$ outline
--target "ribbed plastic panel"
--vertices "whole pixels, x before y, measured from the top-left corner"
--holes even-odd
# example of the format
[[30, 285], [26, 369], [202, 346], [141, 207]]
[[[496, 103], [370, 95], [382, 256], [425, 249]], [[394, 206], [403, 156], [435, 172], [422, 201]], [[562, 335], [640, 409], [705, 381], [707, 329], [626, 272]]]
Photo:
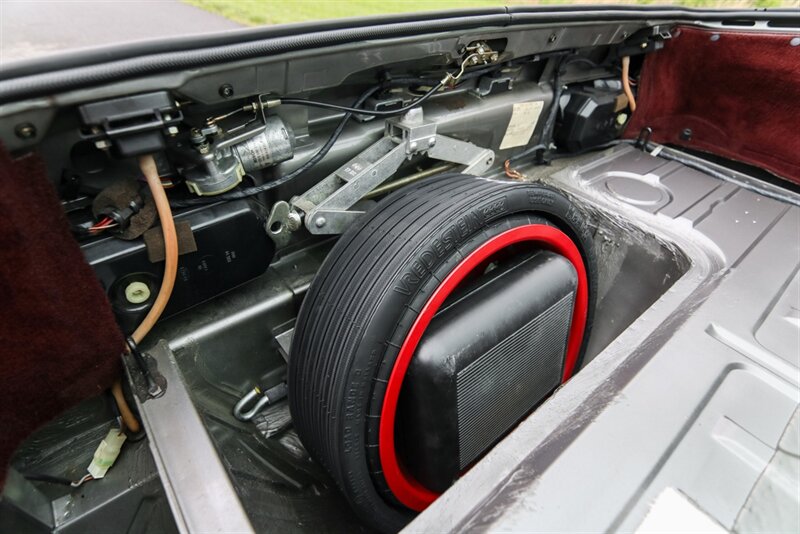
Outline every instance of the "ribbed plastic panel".
[[570, 293], [481, 356], [457, 374], [456, 387], [459, 439], [459, 462], [462, 469], [483, 453], [497, 438], [504, 433], [559, 384], [563, 358], [566, 350], [567, 337], [571, 323], [574, 293]]

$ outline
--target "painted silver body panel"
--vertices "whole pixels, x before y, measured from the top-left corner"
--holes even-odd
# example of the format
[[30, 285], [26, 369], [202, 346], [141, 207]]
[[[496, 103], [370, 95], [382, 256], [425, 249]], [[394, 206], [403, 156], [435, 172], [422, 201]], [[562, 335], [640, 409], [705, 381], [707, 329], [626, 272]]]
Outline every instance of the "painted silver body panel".
[[[254, 532], [250, 522], [199, 415], [192, 402], [174, 356], [165, 341], [161, 341], [149, 351], [150, 357], [154, 359], [159, 372], [167, 382], [163, 396], [155, 399], [147, 399], [146, 389], [137, 395], [137, 403], [143, 424], [149, 437], [148, 442], [179, 532]], [[128, 370], [134, 373], [138, 370], [133, 367]]]
[[[775, 522], [763, 493], [773, 494], [797, 458], [777, 447], [800, 400], [797, 321], [800, 209], [791, 203], [777, 200], [624, 145], [601, 154], [524, 170], [531, 179], [542, 180], [566, 191], [593, 218], [613, 221], [620, 229], [650, 233], [691, 263], [682, 276], [648, 309], [407, 528], [411, 532], [492, 530], [517, 531], [636, 530], [663, 489], [672, 487], [725, 529], [755, 525], [786, 526], [798, 504], [784, 494], [782, 521]], [[177, 383], [188, 388], [233, 483], [225, 498], [240, 498], [256, 530], [267, 528], [252, 489], [232, 465], [246, 461], [250, 476], [264, 477], [257, 488], [288, 483], [299, 490], [309, 483], [299, 472], [285, 471], [272, 483], [272, 472], [293, 432], [277, 440], [269, 421], [281, 416], [277, 407], [256, 424], [262, 436], [252, 443], [234, 426], [223, 428], [220, 410], [237, 399], [231, 385], [244, 392], [250, 378], [273, 367], [277, 355], [251, 358], [270, 344], [271, 334], [293, 316], [293, 303], [303, 295], [319, 261], [302, 255], [284, 259], [260, 280], [161, 325], [154, 336], [168, 339], [184, 374], [203, 376]], [[179, 475], [187, 480], [201, 480], [204, 474], [183, 467]], [[166, 488], [177, 472], [159, 464]], [[144, 411], [165, 409], [159, 399], [144, 402]], [[599, 262], [614, 262], [614, 253], [598, 249]], [[775, 198], [789, 193], [760, 183]], [[637, 263], [637, 269], [657, 268], [655, 263]], [[602, 314], [621, 313], [607, 306]], [[604, 331], [597, 347], [608, 342]], [[617, 335], [607, 324], [597, 327]], [[262, 450], [263, 438], [273, 444]], [[327, 485], [324, 477], [313, 483]], [[315, 256], [325, 256], [325, 246]]]
[[[693, 263], [689, 271], [632, 325], [410, 525], [406, 532], [489, 531], [632, 531], [640, 525], [654, 501], [665, 488], [675, 488], [725, 529], [734, 529], [738, 518], [767, 502], [757, 483], [767, 467], [789, 476], [800, 468], [797, 457], [780, 453], [779, 444], [800, 401], [800, 283], [800, 209], [623, 145], [553, 174], [548, 181], [572, 194], [577, 201], [611, 213], [631, 224], [645, 228], [678, 246]], [[778, 523], [770, 526], [784, 530], [796, 530], [800, 503], [795, 492]], [[785, 460], [782, 465], [770, 463], [776, 454]]]

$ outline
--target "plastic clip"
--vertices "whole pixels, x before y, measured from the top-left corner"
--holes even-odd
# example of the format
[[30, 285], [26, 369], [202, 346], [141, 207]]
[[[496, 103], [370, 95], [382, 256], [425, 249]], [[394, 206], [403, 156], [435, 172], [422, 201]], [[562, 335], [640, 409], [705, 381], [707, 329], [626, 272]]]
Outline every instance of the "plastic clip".
[[147, 363], [138, 346], [132, 337], [127, 337], [126, 342], [140, 370], [146, 381], [149, 395], [153, 398], [160, 397], [164, 392], [154, 379]]

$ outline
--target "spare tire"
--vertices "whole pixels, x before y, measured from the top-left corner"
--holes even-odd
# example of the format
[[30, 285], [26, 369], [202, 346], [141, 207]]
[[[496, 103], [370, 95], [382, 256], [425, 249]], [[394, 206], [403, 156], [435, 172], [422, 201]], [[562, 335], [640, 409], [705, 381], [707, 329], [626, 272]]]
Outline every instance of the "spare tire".
[[452, 287], [499, 249], [527, 241], [563, 255], [575, 265], [579, 280], [564, 371], [565, 380], [579, 367], [594, 308], [596, 271], [590, 232], [580, 211], [561, 193], [544, 185], [455, 174], [447, 174], [401, 189], [382, 200], [341, 236], [316, 276], [303, 303], [295, 329], [288, 371], [289, 397], [294, 426], [310, 454], [326, 468], [364, 522], [383, 531], [397, 531], [437, 496], [404, 472], [394, 452], [394, 414], [402, 380], [420, 333]]

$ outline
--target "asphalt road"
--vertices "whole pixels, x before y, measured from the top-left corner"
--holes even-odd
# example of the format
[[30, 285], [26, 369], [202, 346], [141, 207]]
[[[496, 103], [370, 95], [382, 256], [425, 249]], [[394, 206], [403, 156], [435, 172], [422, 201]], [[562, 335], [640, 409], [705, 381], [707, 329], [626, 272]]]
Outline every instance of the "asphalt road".
[[139, 1], [119, 0], [91, 1], [81, 0], [43, 1], [0, 0], [0, 67], [9, 62], [77, 48], [84, 48], [175, 35], [182, 35], [222, 31], [242, 27], [236, 23], [176, 0], [151, 0]]

